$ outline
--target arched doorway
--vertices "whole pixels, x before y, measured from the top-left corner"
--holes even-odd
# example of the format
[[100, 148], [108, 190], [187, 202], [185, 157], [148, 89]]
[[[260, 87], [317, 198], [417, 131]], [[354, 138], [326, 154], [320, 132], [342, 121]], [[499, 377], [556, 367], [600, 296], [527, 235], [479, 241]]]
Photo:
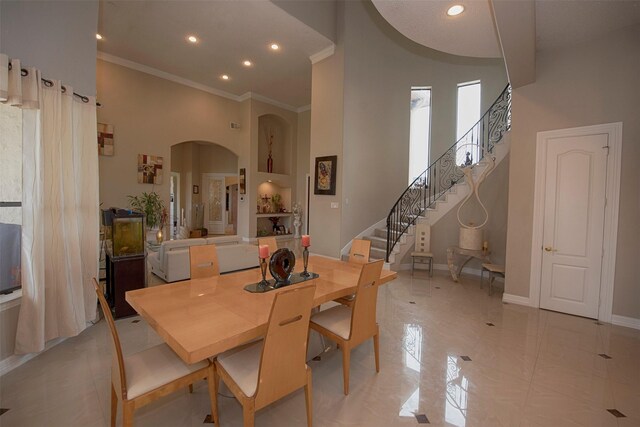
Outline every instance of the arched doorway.
[[185, 141], [172, 146], [170, 163], [171, 167], [170, 221], [172, 225], [171, 238], [185, 238], [216, 234], [236, 234], [238, 222], [238, 156], [223, 146], [207, 141]]

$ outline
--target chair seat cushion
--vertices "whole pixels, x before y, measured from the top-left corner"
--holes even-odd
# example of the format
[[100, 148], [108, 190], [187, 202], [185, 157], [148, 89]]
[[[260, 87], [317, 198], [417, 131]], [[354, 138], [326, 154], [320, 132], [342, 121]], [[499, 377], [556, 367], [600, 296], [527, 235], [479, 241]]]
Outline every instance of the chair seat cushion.
[[430, 252], [417, 252], [413, 251], [415, 252], [411, 252], [411, 256], [414, 257], [422, 257], [433, 258], [433, 254]]
[[502, 265], [491, 264], [487, 263], [482, 263], [482, 267], [487, 270], [494, 273], [503, 274], [505, 273], [505, 267]]
[[350, 339], [351, 313], [351, 308], [344, 305], [340, 305], [322, 311], [312, 316], [310, 321], [330, 331], [346, 340]]
[[127, 398], [132, 399], [187, 375], [208, 366], [208, 361], [200, 362], [190, 365], [183, 362], [173, 351], [167, 344], [161, 344], [131, 355], [124, 358], [125, 371], [127, 379]]
[[239, 350], [235, 349], [218, 355], [217, 361], [224, 369], [247, 397], [253, 397], [257, 388], [259, 369], [264, 340], [261, 340], [257, 342]]

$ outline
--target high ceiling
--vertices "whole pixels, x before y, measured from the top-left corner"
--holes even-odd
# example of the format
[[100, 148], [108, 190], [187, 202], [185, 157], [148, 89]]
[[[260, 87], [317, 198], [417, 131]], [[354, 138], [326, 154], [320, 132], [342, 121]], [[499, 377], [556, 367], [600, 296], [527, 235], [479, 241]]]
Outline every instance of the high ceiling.
[[[299, 108], [310, 104], [311, 88], [311, 63], [309, 57], [333, 45], [332, 42], [267, 0], [237, 1], [161, 1], [155, 0], [109, 1], [101, 0], [98, 31], [105, 38], [98, 42], [98, 51], [129, 61], [202, 85], [240, 97], [248, 92], [266, 97], [295, 108]], [[188, 35], [194, 35], [200, 40], [193, 45], [186, 40]], [[272, 42], [280, 45], [279, 52], [269, 49]], [[254, 64], [247, 68], [241, 63], [247, 59]], [[226, 73], [230, 78], [226, 82], [219, 77]]]
[[[317, 27], [315, 7], [327, 5], [331, 0], [318, 1], [298, 0], [294, 2], [259, 0], [100, 0], [99, 31], [105, 38], [97, 43], [100, 52], [122, 59], [171, 76], [237, 97], [250, 94], [266, 97], [294, 110], [308, 106], [311, 101], [311, 63], [309, 57], [332, 47], [334, 43], [311, 27]], [[589, 0], [492, 0], [496, 9], [502, 2], [502, 13], [495, 9], [501, 34], [510, 40], [504, 47], [511, 79], [517, 67], [513, 61], [514, 52], [537, 51], [563, 47], [597, 38], [608, 32], [640, 22], [640, 1], [618, 0], [593, 1]], [[502, 53], [489, 0], [458, 0], [467, 8], [462, 15], [451, 17], [446, 16], [446, 9], [454, 1], [432, 0], [371, 0], [381, 15], [406, 37], [431, 48], [456, 55], [478, 57], [501, 57]], [[522, 63], [535, 74], [535, 58]], [[188, 43], [187, 35], [195, 35], [200, 40], [195, 44]], [[268, 48], [274, 41], [282, 47], [276, 53]], [[516, 16], [528, 3], [530, 12]], [[253, 62], [252, 67], [243, 67], [245, 58]], [[225, 82], [219, 77], [225, 73], [231, 78]], [[287, 13], [284, 9], [296, 14], [298, 19]], [[333, 11], [326, 15], [333, 20]]]

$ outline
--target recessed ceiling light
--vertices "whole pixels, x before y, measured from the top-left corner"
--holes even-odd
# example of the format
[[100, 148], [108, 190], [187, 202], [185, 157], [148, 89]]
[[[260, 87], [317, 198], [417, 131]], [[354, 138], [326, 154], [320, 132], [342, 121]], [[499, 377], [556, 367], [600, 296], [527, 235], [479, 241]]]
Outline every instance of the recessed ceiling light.
[[273, 50], [279, 50], [280, 48], [280, 46], [278, 44], [274, 43], [270, 45], [270, 48]]
[[244, 60], [243, 63], [244, 66], [249, 67], [253, 65], [251, 61], [247, 60]]
[[196, 36], [192, 35], [191, 35], [187, 37], [187, 40], [192, 43], [196, 43], [198, 42], [198, 38]]
[[225, 80], [229, 80], [231, 78], [228, 75], [224, 74], [221, 77], [221, 79]]
[[274, 181], [270, 180], [267, 180], [268, 183], [272, 183]]
[[103, 38], [103, 36], [101, 34], [97, 33], [96, 35], [96, 39], [98, 40], [102, 40]]
[[456, 16], [462, 13], [465, 9], [463, 5], [452, 5], [447, 11], [447, 15], [452, 16]]

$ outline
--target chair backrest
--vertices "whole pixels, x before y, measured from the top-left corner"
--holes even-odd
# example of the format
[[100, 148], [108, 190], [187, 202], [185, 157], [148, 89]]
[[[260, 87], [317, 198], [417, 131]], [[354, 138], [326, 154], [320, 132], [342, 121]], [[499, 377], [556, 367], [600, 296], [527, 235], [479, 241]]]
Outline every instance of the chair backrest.
[[284, 290], [275, 295], [271, 311], [261, 359], [255, 405], [256, 409], [279, 399], [306, 384], [306, 359], [309, 322], [316, 286], [312, 284], [292, 289]]
[[357, 239], [353, 239], [349, 255], [349, 263], [365, 264], [369, 262], [370, 251], [371, 241], [367, 240]]
[[422, 223], [416, 225], [415, 234], [415, 252], [430, 252], [430, 231], [431, 229], [430, 224]]
[[220, 272], [216, 246], [212, 244], [206, 244], [208, 245], [189, 246], [190, 264], [190, 278], [194, 279], [214, 277], [220, 275]]
[[376, 320], [377, 298], [378, 284], [384, 262], [383, 260], [378, 260], [364, 265], [361, 271], [352, 311], [350, 335], [350, 340], [355, 345], [372, 337], [376, 332]]
[[259, 246], [266, 245], [269, 247], [269, 253], [272, 254], [278, 249], [278, 246], [277, 241], [275, 237], [261, 237], [263, 238], [258, 238], [258, 244]]
[[92, 281], [105, 319], [110, 331], [113, 355], [112, 362], [112, 373], [111, 371], [113, 385], [117, 392], [119, 392], [122, 399], [126, 399], [127, 397], [126, 375], [124, 365], [122, 350], [118, 334], [109, 306], [95, 278], [93, 278]]

